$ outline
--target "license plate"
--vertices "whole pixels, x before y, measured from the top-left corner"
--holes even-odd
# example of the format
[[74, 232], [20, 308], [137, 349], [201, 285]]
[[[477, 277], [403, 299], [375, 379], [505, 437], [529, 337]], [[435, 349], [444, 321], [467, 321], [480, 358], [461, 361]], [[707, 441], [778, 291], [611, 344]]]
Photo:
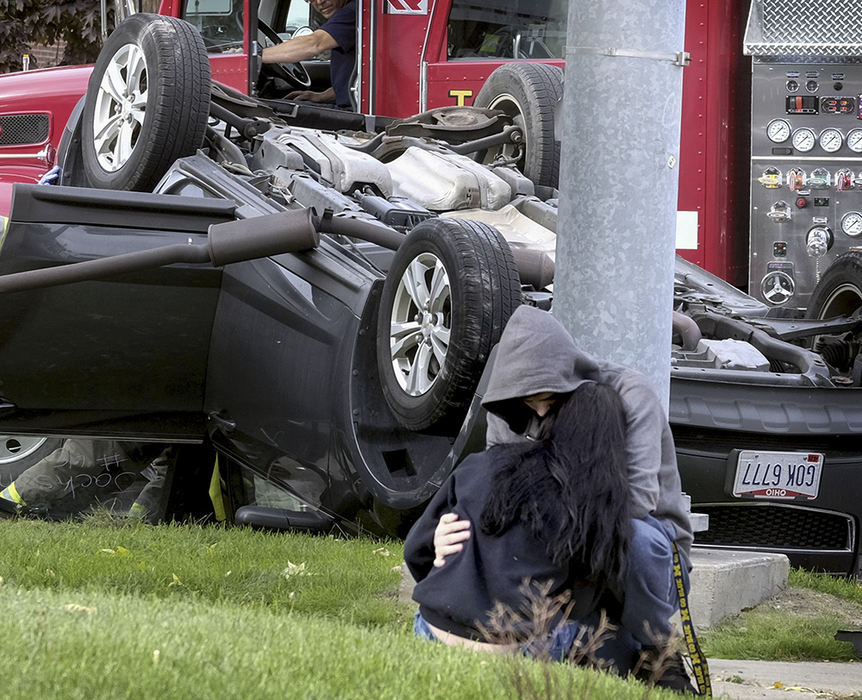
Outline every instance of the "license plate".
[[809, 500], [816, 498], [818, 494], [824, 456], [820, 453], [783, 452], [744, 450], [738, 454], [735, 478], [732, 492], [734, 496], [746, 496], [760, 498], [795, 499]]

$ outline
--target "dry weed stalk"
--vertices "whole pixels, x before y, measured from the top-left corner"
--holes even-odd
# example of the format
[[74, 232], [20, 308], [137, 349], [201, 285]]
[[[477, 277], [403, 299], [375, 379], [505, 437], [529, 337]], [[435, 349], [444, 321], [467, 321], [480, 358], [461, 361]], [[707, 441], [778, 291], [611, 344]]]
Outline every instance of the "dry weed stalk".
[[678, 630], [674, 627], [669, 638], [663, 638], [652, 630], [647, 622], [646, 633], [649, 638], [655, 641], [653, 648], [656, 652], [653, 657], [645, 650], [641, 652], [632, 673], [639, 678], [647, 685], [643, 696], [645, 700], [650, 694], [652, 688], [662, 676], [667, 669], [679, 649], [682, 636]]
[[[556, 596], [549, 596], [551, 583], [538, 584], [525, 581], [521, 587], [525, 602], [522, 610], [514, 610], [498, 602], [490, 612], [488, 626], [480, 625], [480, 630], [488, 641], [505, 645], [519, 644], [523, 654], [511, 656], [504, 679], [511, 688], [513, 697], [535, 699], [567, 698], [576, 697], [586, 699], [595, 696], [598, 674], [557, 674], [550, 663], [562, 660], [553, 656], [551, 645], [554, 630], [561, 621], [567, 620], [574, 606], [570, 593], [565, 592]], [[598, 625], [594, 627], [582, 626], [564, 660], [572, 665], [585, 666], [601, 671], [610, 671], [611, 662], [600, 658], [597, 653], [617, 628], [602, 610]], [[522, 656], [528, 656], [540, 662], [542, 670], [539, 681], [530, 673], [532, 667]], [[652, 689], [647, 687], [644, 699], [650, 695]]]

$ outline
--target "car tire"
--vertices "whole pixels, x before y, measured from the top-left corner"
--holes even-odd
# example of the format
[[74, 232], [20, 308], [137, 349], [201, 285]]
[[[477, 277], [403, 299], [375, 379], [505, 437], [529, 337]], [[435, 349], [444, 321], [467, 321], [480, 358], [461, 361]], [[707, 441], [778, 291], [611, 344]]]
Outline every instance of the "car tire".
[[[500, 66], [492, 72], [475, 99], [474, 106], [501, 110], [511, 117], [514, 124], [522, 128], [525, 141], [523, 154], [516, 163], [525, 176], [539, 186], [557, 187], [559, 182], [560, 144], [555, 135], [555, 117], [558, 102], [563, 96], [563, 73], [561, 69], [550, 64], [526, 62], [509, 62]], [[490, 153], [485, 156], [485, 162], [491, 162], [499, 154]], [[512, 146], [505, 146], [502, 155], [507, 155]]]
[[201, 36], [191, 24], [178, 18], [142, 13], [134, 15], [119, 25], [105, 43], [91, 74], [84, 108], [82, 130], [82, 157], [85, 174], [91, 186], [112, 189], [150, 191], [171, 164], [178, 158], [192, 154], [202, 145], [209, 112], [210, 92], [210, 70], [206, 50]]
[[487, 224], [457, 219], [433, 218], [420, 223], [411, 231], [394, 256], [382, 293], [378, 322], [377, 345], [378, 368], [384, 397], [398, 422], [409, 430], [446, 429], [460, 424], [492, 347], [498, 341], [504, 325], [521, 300], [518, 271], [507, 242], [497, 230]]
[[58, 439], [39, 436], [22, 436], [0, 435], [0, 473], [9, 479], [4, 478], [1, 488], [8, 486], [8, 481], [15, 478], [26, 469], [37, 463], [57, 449], [62, 445], [62, 440]]
[[823, 320], [844, 315], [850, 315], [862, 309], [862, 251], [848, 251], [838, 256], [832, 264], [825, 272], [815, 287], [810, 298], [806, 314], [807, 318]]

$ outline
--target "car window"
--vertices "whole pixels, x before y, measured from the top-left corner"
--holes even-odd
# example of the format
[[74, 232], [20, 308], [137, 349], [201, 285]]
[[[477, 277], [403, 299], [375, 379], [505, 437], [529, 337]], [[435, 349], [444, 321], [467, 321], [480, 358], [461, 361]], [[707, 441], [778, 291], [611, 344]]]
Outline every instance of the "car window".
[[480, 4], [473, 0], [453, 0], [449, 21], [448, 55], [450, 59], [502, 58], [507, 59], [563, 59], [568, 7], [568, 0], [489, 0]]
[[243, 41], [243, 0], [185, 0], [183, 18], [196, 27], [203, 38], [208, 53], [234, 53], [242, 51]]

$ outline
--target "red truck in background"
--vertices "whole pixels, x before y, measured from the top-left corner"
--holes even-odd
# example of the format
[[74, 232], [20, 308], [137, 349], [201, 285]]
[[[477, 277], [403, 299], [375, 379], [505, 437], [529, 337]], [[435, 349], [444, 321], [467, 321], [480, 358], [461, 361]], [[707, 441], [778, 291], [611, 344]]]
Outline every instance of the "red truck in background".
[[[357, 21], [357, 72], [352, 92], [359, 113], [402, 117], [443, 105], [492, 104], [507, 111], [529, 108], [518, 104], [517, 84], [501, 91], [515, 98], [479, 94], [492, 71], [514, 60], [563, 66], [568, 1], [487, 0], [360, 0]], [[750, 74], [739, 46], [746, 1], [721, 2], [687, 1], [686, 47], [693, 61], [684, 71], [684, 104], [680, 189], [680, 253], [735, 284], [745, 284], [747, 232], [744, 198], [733, 172], [747, 165], [745, 130], [736, 123], [747, 116], [745, 82]], [[0, 202], [6, 210], [12, 181], [34, 182], [50, 167], [66, 121], [79, 98], [85, 93], [90, 66], [41, 70], [0, 76]], [[303, 0], [163, 0], [158, 12], [187, 19], [200, 30], [209, 50], [213, 79], [249, 95], [272, 88], [260, 78], [259, 47], [267, 42], [264, 26], [283, 39], [315, 23], [311, 7]], [[302, 62], [316, 85], [328, 80], [327, 61]], [[536, 99], [536, 90], [522, 99]], [[546, 111], [546, 103], [531, 107]], [[511, 75], [502, 78], [507, 86]]]
[[[862, 253], [855, 250], [862, 227], [862, 174], [856, 161], [862, 148], [862, 131], [853, 128], [862, 115], [862, 74], [854, 65], [862, 51], [855, 42], [862, 24], [862, 9], [838, 10], [829, 4], [807, 9], [794, 0], [687, 0], [685, 50], [692, 56], [683, 76], [677, 251], [686, 258], [778, 309], [806, 310], [818, 316], [850, 312], [862, 305]], [[562, 88], [568, 0], [357, 0], [357, 67], [351, 89], [355, 110], [361, 114], [403, 118], [434, 107], [463, 105], [499, 108], [519, 120], [527, 144], [522, 169], [537, 185], [556, 186], [558, 149], [547, 127]], [[279, 98], [292, 88], [290, 75], [260, 64], [260, 47], [309, 30], [319, 19], [304, 0], [162, 0], [159, 13], [189, 20], [200, 31], [209, 54], [213, 79], [249, 96]], [[13, 181], [34, 182], [53, 164], [54, 153], [71, 110], [85, 92], [91, 67], [50, 69], [0, 76], [0, 211], [7, 209]], [[327, 86], [328, 61], [315, 59], [301, 64], [313, 89]], [[620, 144], [620, 168], [626, 168], [626, 144]], [[578, 75], [568, 75], [569, 89], [577, 89]], [[609, 110], [625, 109], [623, 95]]]

